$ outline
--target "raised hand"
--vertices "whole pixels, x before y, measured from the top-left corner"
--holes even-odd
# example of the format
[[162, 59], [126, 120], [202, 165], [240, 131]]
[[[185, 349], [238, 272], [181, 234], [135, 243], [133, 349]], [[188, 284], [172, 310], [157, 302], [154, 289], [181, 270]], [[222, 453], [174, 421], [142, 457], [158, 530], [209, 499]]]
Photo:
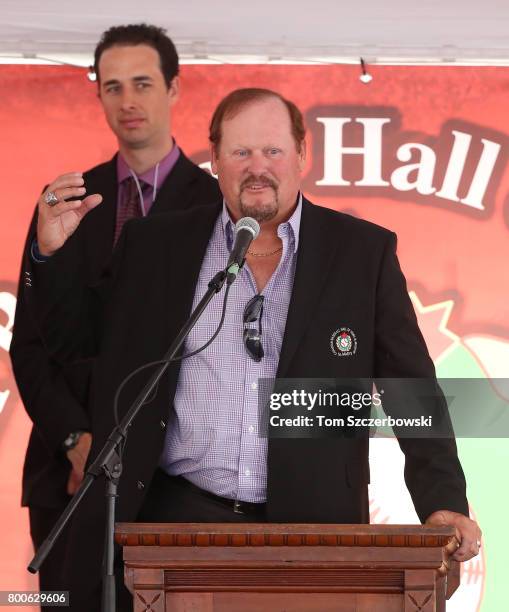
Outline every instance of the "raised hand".
[[[82, 173], [74, 172], [59, 176], [51, 183], [39, 199], [38, 206], [37, 240], [39, 252], [44, 256], [49, 256], [55, 253], [75, 231], [84, 216], [93, 208], [102, 202], [102, 196], [98, 194], [92, 194], [85, 197], [86, 191]], [[64, 201], [69, 198], [77, 198], [70, 201]]]

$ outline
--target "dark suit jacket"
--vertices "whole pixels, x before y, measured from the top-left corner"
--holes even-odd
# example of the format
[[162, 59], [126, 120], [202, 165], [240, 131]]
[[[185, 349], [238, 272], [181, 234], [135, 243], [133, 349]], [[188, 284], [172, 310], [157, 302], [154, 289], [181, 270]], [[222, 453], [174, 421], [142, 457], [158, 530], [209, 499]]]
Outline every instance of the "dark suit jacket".
[[[134, 368], [161, 357], [189, 315], [200, 268], [219, 209], [220, 205], [164, 215], [157, 219], [136, 220], [127, 223], [114, 257], [111, 275], [94, 293], [72, 282], [72, 267], [64, 246], [47, 264], [28, 265], [27, 272], [33, 276], [33, 287], [26, 290], [28, 296], [35, 294], [34, 310], [51, 350], [63, 361], [97, 355], [90, 414], [95, 438], [91, 455], [96, 455], [113, 426], [112, 399], [119, 382]], [[434, 377], [434, 368], [421, 335], [396, 256], [396, 235], [375, 225], [304, 201], [296, 272], [278, 369], [278, 377]], [[268, 450], [267, 517], [272, 522], [363, 523], [369, 520], [367, 486], [369, 481], [368, 438], [354, 439], [270, 439]], [[159, 458], [179, 372], [179, 363], [174, 363], [160, 383], [155, 399], [141, 411], [130, 430], [119, 492], [117, 521], [134, 521]], [[405, 478], [421, 521], [438, 508], [468, 513], [464, 479], [453, 440], [399, 440], [406, 457]], [[82, 554], [81, 569], [86, 578], [99, 577], [104, 521], [104, 482], [97, 481], [82, 505], [73, 527], [73, 541]], [[358, 351], [347, 358], [337, 358], [330, 349], [331, 333], [343, 326], [356, 331]], [[142, 375], [124, 390], [120, 412], [122, 416], [148, 376]], [[77, 329], [77, 321], [94, 321]], [[70, 583], [77, 589], [80, 580]]]
[[[22, 504], [43, 507], [60, 507], [68, 501], [66, 486], [70, 465], [61, 451], [61, 444], [70, 432], [91, 429], [87, 406], [90, 362], [83, 361], [72, 364], [61, 364], [49, 356], [28, 314], [22, 289], [26, 279], [22, 270], [12, 343], [10, 350], [15, 378], [26, 409], [34, 424], [30, 438], [24, 467]], [[95, 167], [84, 174], [85, 184], [88, 193], [99, 193], [104, 197], [101, 205], [89, 213], [72, 238], [68, 254], [74, 274], [87, 284], [95, 283], [111, 257], [115, 223], [117, 195], [116, 157], [109, 161]], [[217, 181], [194, 164], [181, 152], [179, 159], [164, 183], [150, 211], [150, 215], [173, 210], [184, 210], [193, 205], [202, 205], [216, 200], [220, 195]], [[35, 229], [35, 214], [28, 234], [27, 245], [31, 244]]]

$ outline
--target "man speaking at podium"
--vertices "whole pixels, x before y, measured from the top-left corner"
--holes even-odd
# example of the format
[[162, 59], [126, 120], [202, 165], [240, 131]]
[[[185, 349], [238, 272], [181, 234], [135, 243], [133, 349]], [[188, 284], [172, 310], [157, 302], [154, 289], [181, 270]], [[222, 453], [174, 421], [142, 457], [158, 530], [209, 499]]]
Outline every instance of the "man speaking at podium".
[[[36, 250], [40, 263], [28, 256], [26, 273], [34, 277], [26, 292], [50, 350], [62, 362], [97, 355], [92, 395], [93, 459], [115, 424], [112, 407], [115, 390], [128, 373], [145, 363], [160, 359], [206, 290], [208, 281], [226, 265], [234, 239], [234, 223], [247, 215], [260, 222], [261, 232], [248, 249], [245, 264], [231, 288], [223, 328], [213, 343], [200, 354], [172, 364], [151, 402], [140, 411], [129, 433], [124, 455], [117, 510], [117, 521], [368, 523], [368, 439], [267, 439], [258, 434], [258, 380], [262, 378], [434, 377], [434, 369], [416, 320], [396, 256], [396, 235], [365, 221], [311, 204], [301, 195], [300, 184], [306, 156], [305, 133], [301, 112], [290, 102], [270, 90], [246, 89], [232, 92], [218, 105], [210, 125], [212, 165], [225, 200], [211, 206], [129, 222], [123, 230], [109, 277], [93, 291], [77, 284], [64, 245], [87, 212], [101, 203], [101, 195], [91, 193], [80, 202], [59, 202], [53, 206], [40, 202]], [[465, 482], [453, 439], [399, 439], [405, 458], [405, 479], [421, 522], [455, 525], [461, 544], [454, 557], [464, 561], [478, 553], [480, 530], [468, 517]], [[97, 481], [77, 511], [70, 538], [67, 584], [73, 600], [87, 601], [99, 587], [105, 510], [103, 481]], [[222, 299], [217, 295], [186, 340], [184, 354], [198, 350], [212, 336], [221, 319]], [[331, 349], [330, 336], [341, 326], [355, 333], [356, 351], [341, 359]], [[120, 417], [124, 414], [147, 378], [142, 375], [130, 382], [121, 398]]]

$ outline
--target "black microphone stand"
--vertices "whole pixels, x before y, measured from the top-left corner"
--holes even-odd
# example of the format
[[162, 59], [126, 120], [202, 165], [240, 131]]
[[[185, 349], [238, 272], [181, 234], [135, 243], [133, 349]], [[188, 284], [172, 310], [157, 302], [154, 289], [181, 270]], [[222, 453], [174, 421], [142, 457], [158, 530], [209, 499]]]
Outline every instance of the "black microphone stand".
[[121, 445], [126, 440], [128, 428], [174, 359], [189, 333], [203, 313], [213, 296], [219, 292], [228, 276], [228, 284], [232, 283], [238, 271], [238, 264], [232, 276], [231, 267], [224, 271], [219, 271], [209, 283], [207, 291], [188, 319], [164, 356], [161, 364], [144, 387], [119, 424], [114, 428], [102, 449], [88, 469], [80, 487], [68, 504], [50, 533], [40, 547], [27, 568], [29, 572], [36, 573], [46, 558], [63, 529], [91, 485], [102, 473], [108, 479], [106, 495], [107, 501], [107, 518], [105, 532], [105, 546], [103, 572], [102, 612], [115, 612], [114, 539], [115, 509], [118, 481], [122, 472], [121, 453]]

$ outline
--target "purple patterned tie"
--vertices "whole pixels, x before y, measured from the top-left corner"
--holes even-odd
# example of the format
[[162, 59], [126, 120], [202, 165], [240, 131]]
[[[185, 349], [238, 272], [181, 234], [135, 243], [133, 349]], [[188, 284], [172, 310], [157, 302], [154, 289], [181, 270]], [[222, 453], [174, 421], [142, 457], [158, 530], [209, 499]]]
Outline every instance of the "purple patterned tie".
[[[126, 221], [133, 218], [137, 218], [142, 216], [139, 193], [134, 178], [130, 176], [123, 181], [123, 198], [119, 205], [117, 212], [114, 239], [114, 245], [116, 244], [121, 232], [123, 226]], [[146, 189], [148, 184], [140, 180], [140, 186], [142, 190], [142, 194]]]

